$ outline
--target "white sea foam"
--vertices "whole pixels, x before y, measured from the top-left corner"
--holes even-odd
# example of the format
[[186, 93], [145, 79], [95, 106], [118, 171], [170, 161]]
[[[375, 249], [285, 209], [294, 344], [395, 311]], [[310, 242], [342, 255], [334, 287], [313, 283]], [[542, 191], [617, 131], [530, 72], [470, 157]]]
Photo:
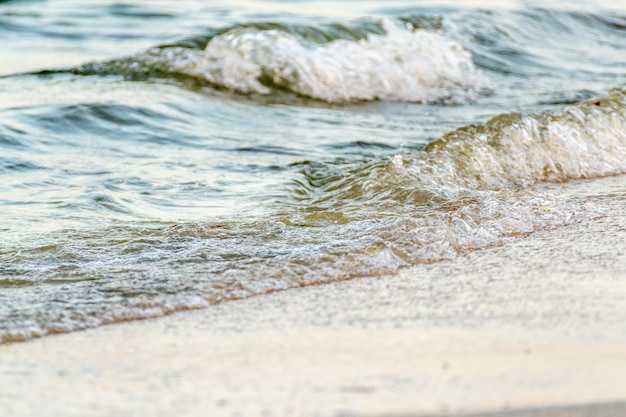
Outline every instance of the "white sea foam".
[[410, 26], [403, 26], [390, 20], [384, 20], [383, 24], [386, 34], [371, 34], [365, 39], [357, 41], [339, 39], [324, 45], [309, 44], [284, 31], [247, 28], [235, 29], [212, 39], [201, 56], [196, 59], [178, 63], [176, 70], [206, 79], [210, 82], [239, 92], [268, 94], [268, 83], [306, 96], [330, 102], [341, 102], [382, 99], [427, 103], [437, 101], [464, 102], [474, 99], [479, 93], [489, 89], [489, 81], [473, 64], [470, 54], [455, 39], [442, 33], [414, 29]]
[[623, 87], [614, 89], [597, 101], [590, 101], [567, 107], [559, 111], [550, 111], [535, 115], [505, 114], [496, 117], [481, 126], [470, 126], [449, 133], [426, 147], [425, 160], [417, 162], [409, 168], [418, 170], [413, 174], [418, 176], [422, 165], [435, 170], [438, 181], [446, 181], [450, 184], [464, 185], [471, 188], [496, 189], [513, 186], [527, 186], [535, 183], [549, 181], [554, 182], [585, 178], [595, 178], [626, 173], [626, 91]]

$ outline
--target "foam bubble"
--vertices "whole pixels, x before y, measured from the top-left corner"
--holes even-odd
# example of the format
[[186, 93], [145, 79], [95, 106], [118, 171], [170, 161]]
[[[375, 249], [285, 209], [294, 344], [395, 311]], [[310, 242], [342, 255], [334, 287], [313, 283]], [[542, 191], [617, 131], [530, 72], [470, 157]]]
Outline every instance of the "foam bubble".
[[177, 71], [201, 77], [214, 84], [245, 93], [269, 94], [272, 86], [289, 90], [298, 94], [330, 102], [342, 102], [383, 99], [426, 103], [440, 101], [463, 102], [475, 99], [478, 94], [489, 89], [489, 82], [474, 66], [469, 52], [463, 49], [459, 42], [442, 33], [414, 29], [409, 25], [401, 25], [390, 20], [382, 20], [386, 34], [372, 34], [358, 41], [338, 39], [326, 44], [306, 43], [293, 35], [279, 30], [261, 30], [254, 28], [238, 28], [211, 39], [200, 58], [177, 63]]

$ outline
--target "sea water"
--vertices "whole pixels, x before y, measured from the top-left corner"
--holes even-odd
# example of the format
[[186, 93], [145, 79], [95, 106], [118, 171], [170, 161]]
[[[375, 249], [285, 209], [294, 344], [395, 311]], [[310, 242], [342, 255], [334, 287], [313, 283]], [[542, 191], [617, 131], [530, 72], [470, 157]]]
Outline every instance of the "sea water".
[[583, 195], [566, 197], [549, 191], [568, 181], [585, 180], [626, 173], [626, 3], [610, 1], [329, 1], [315, 0], [157, 1], [13, 0], [0, 3], [0, 342], [10, 342], [130, 320], [152, 317], [289, 288], [368, 276], [387, 276], [416, 263], [452, 260], [473, 250], [504, 244], [537, 231], [562, 227], [602, 215], [602, 205]]

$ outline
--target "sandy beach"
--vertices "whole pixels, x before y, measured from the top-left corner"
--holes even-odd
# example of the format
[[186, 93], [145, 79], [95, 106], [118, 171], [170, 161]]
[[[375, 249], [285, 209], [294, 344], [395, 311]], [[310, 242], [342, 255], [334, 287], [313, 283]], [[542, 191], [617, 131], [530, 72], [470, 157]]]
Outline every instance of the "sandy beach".
[[503, 246], [472, 252], [454, 261], [415, 266], [394, 276], [362, 279], [280, 292], [173, 315], [160, 319], [126, 323], [20, 343], [0, 346], [0, 416], [429, 416], [436, 415], [551, 416], [626, 416], [626, 177], [615, 177], [562, 187], [597, 202], [604, 215], [577, 225], [517, 238]]

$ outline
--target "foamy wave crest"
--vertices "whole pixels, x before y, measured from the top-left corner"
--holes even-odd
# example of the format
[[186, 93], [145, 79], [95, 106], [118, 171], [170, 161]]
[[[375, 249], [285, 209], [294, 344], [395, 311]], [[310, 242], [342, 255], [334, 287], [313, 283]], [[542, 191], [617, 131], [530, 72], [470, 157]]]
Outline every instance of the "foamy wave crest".
[[626, 87], [614, 89], [602, 98], [567, 107], [561, 110], [527, 115], [517, 113], [500, 115], [481, 125], [472, 125], [450, 132], [426, 146], [423, 152], [398, 154], [391, 161], [375, 162], [358, 167], [348, 173], [339, 174], [325, 165], [307, 167], [304, 173], [306, 181], [296, 183], [295, 198], [317, 207], [317, 211], [339, 209], [349, 219], [360, 218], [371, 210], [378, 213], [389, 205], [391, 211], [396, 210], [398, 204], [415, 206], [444, 204], [458, 199], [459, 193], [478, 190], [494, 191], [520, 189], [542, 182], [558, 182], [576, 179], [593, 178], [626, 173]]
[[415, 28], [410, 23], [402, 24], [389, 20], [383, 20], [384, 34], [372, 34], [361, 40], [338, 39], [325, 44], [307, 42], [289, 33], [279, 30], [263, 30], [248, 27], [235, 29], [211, 39], [203, 53], [183, 60], [176, 65], [176, 71], [205, 79], [211, 83], [239, 92], [269, 94], [272, 87], [288, 90], [301, 95], [330, 102], [343, 102], [382, 99], [427, 103], [436, 101], [463, 102], [475, 99], [478, 94], [489, 90], [489, 82], [474, 65], [470, 54], [454, 39], [444, 34]]
[[515, 186], [527, 186], [534, 183], [566, 181], [574, 179], [595, 178], [626, 173], [626, 87], [620, 87], [612, 90], [602, 98], [585, 102], [556, 111], [527, 115], [516, 113], [497, 116], [483, 125], [472, 125], [449, 133], [425, 147], [425, 161], [409, 165], [408, 170], [413, 170], [419, 177], [425, 166], [435, 170], [438, 181], [475, 188], [494, 189]]
[[372, 218], [385, 218], [396, 226], [368, 234], [378, 235], [387, 247], [393, 247], [408, 262], [430, 261], [452, 257], [467, 250], [497, 244], [509, 236], [562, 226], [598, 214], [594, 208], [577, 206], [543, 194], [534, 185], [544, 182], [561, 182], [575, 179], [594, 178], [626, 173], [626, 87], [614, 89], [602, 98], [562, 109], [533, 115], [513, 114], [500, 115], [482, 125], [471, 125], [449, 133], [428, 145], [422, 152], [399, 154], [390, 160], [369, 163], [343, 174], [326, 165], [317, 164], [304, 167], [304, 180], [295, 183], [293, 207], [298, 208], [291, 222], [317, 225], [365, 221]]
[[306, 163], [303, 167], [303, 178], [294, 181], [292, 211], [284, 213], [288, 224], [318, 227], [326, 233], [328, 226], [346, 231], [353, 249], [359, 248], [367, 256], [387, 257], [390, 271], [394, 266], [451, 259], [468, 251], [503, 243], [512, 237], [563, 226], [601, 215], [602, 209], [590, 203], [559, 198], [541, 189], [540, 183], [602, 177], [626, 172], [626, 88], [615, 88], [604, 97], [559, 110], [534, 114], [506, 114], [498, 116], [482, 125], [471, 125], [449, 133], [428, 145], [423, 151], [397, 154], [390, 160], [372, 162], [357, 166], [346, 172], [343, 164]]

